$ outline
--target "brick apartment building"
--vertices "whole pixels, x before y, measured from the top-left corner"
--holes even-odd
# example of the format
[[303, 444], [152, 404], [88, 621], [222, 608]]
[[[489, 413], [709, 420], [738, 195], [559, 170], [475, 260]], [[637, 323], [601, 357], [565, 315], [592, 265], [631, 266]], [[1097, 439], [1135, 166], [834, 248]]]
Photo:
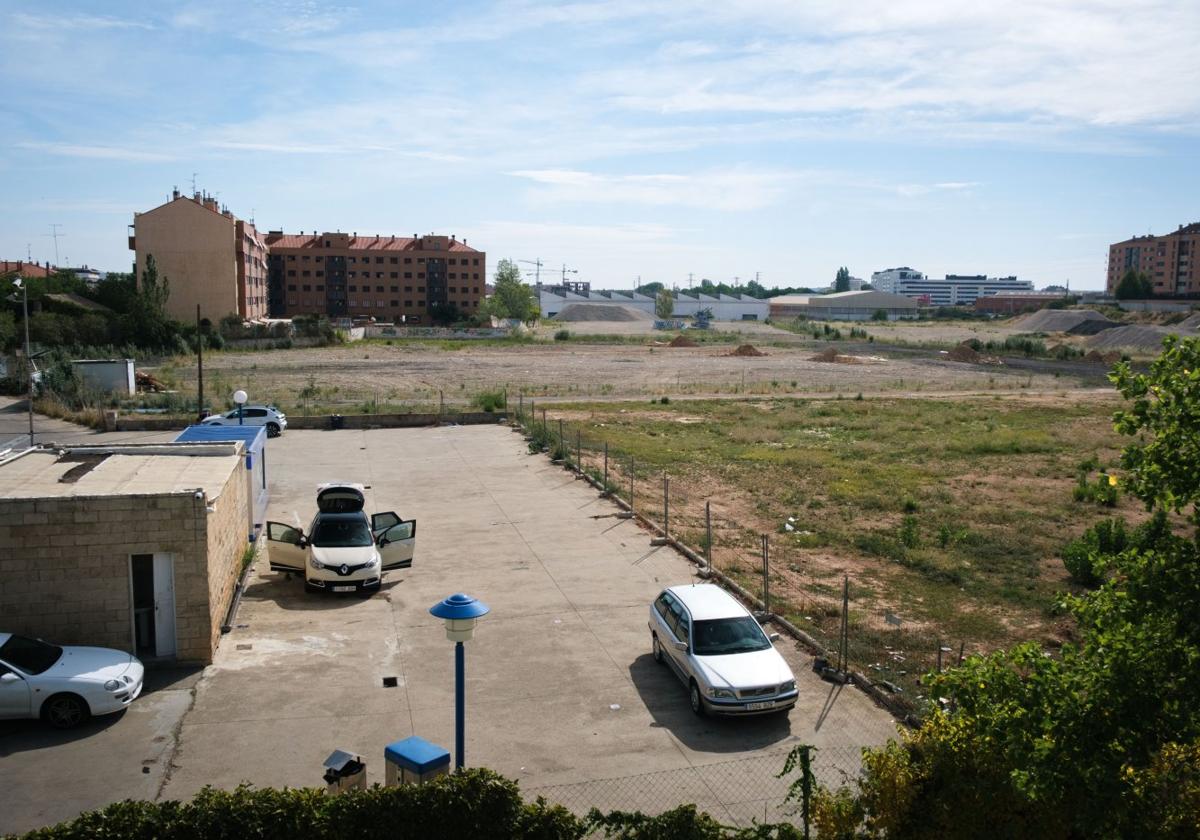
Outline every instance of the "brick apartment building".
[[267, 248], [254, 224], [237, 218], [210, 196], [200, 193], [188, 197], [175, 190], [170, 201], [145, 213], [135, 213], [128, 245], [136, 254], [136, 271], [139, 284], [146, 266], [147, 256], [154, 256], [159, 278], [167, 277], [170, 291], [166, 306], [169, 316], [182, 321], [194, 321], [199, 304], [201, 316], [214, 322], [228, 315], [237, 315], [246, 321], [267, 317]]
[[359, 236], [355, 233], [286, 234], [271, 230], [266, 239], [269, 252], [269, 316], [284, 317], [307, 314], [322, 314], [334, 318], [374, 318], [379, 321], [427, 323], [438, 306], [452, 306], [465, 315], [477, 314], [485, 296], [486, 255], [451, 236]]
[[1180, 226], [1175, 232], [1160, 236], [1149, 235], [1139, 236], [1110, 245], [1106, 292], [1113, 294], [1122, 277], [1130, 270], [1143, 272], [1152, 280], [1155, 296], [1200, 296], [1200, 277], [1196, 265], [1197, 254], [1200, 249], [1200, 222]]

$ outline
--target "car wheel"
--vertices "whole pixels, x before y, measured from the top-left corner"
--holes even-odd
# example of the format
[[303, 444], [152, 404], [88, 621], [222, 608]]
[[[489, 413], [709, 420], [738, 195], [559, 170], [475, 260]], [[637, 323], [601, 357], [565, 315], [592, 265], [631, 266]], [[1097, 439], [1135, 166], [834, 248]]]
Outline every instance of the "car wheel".
[[268, 437], [278, 437], [281, 433], [281, 427], [276, 423], [267, 423], [266, 425]]
[[697, 683], [692, 681], [689, 687], [689, 695], [691, 708], [694, 714], [703, 717], [706, 711], [701, 693]]
[[664, 664], [664, 654], [656, 634], [652, 634], [652, 652], [655, 663]]
[[79, 725], [86, 721], [90, 716], [90, 710], [84, 700], [77, 695], [69, 694], [59, 694], [48, 699], [43, 706], [43, 716], [52, 727], [62, 730], [69, 729]]

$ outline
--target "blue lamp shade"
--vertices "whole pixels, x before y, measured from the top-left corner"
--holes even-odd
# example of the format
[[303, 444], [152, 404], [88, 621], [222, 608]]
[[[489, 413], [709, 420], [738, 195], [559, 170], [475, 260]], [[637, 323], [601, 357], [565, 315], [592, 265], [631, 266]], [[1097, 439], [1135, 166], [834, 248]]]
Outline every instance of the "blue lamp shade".
[[452, 595], [430, 608], [430, 613], [435, 617], [451, 621], [471, 620], [482, 616], [490, 612], [490, 608], [481, 601], [462, 593]]

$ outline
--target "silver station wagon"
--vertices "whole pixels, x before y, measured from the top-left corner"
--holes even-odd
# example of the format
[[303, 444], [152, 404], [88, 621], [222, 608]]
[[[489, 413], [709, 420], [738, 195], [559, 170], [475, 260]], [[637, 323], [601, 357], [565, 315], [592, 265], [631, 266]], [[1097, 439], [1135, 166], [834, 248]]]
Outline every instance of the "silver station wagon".
[[691, 707], [696, 714], [761, 714], [788, 711], [795, 705], [798, 695], [795, 679], [788, 665], [771, 643], [778, 635], [768, 636], [754, 617], [726, 591], [713, 584], [694, 584], [667, 588], [651, 605], [649, 623], [653, 655], [657, 662], [667, 664], [688, 688]]

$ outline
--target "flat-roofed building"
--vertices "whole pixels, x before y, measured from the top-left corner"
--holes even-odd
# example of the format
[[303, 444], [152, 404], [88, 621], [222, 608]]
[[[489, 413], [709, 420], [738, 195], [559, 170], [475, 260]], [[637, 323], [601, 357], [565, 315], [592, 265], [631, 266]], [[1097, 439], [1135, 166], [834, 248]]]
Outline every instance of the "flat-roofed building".
[[1130, 270], [1144, 273], [1151, 279], [1155, 296], [1200, 296], [1200, 271], [1197, 267], [1197, 261], [1200, 257], [1200, 221], [1186, 225], [1180, 225], [1176, 231], [1162, 236], [1135, 236], [1130, 239], [1110, 245], [1106, 287], [1109, 295], [1113, 295], [1120, 280]]
[[433, 235], [407, 237], [389, 236], [359, 236], [355, 233], [286, 234], [281, 231], [270, 231], [266, 239], [269, 250], [269, 311], [272, 318], [314, 314], [338, 318], [373, 318], [380, 321], [426, 324], [451, 307], [463, 316], [478, 315], [485, 296], [486, 254], [451, 236]]
[[819, 320], [869, 320], [876, 317], [878, 312], [883, 312], [888, 320], [916, 318], [919, 310], [919, 301], [906, 296], [870, 290], [817, 295], [786, 295], [768, 299], [771, 319], [784, 320], [801, 317]]
[[34, 448], [0, 461], [0, 611], [5, 631], [40, 637], [62, 644], [95, 645], [127, 650], [143, 658], [210, 662], [216, 649], [224, 618], [231, 602], [247, 542], [247, 493], [242, 442], [195, 444], [141, 444]]
[[896, 279], [891, 288], [892, 293], [919, 299], [927, 297], [932, 306], [972, 306], [977, 298], [994, 294], [1033, 291], [1033, 282], [1024, 280], [1018, 280], [1015, 276], [990, 278], [985, 275], [950, 275], [940, 279], [919, 276]]
[[160, 283], [164, 277], [170, 282], [166, 310], [172, 318], [190, 323], [195, 321], [199, 305], [201, 317], [214, 322], [232, 314], [246, 320], [260, 320], [267, 316], [267, 252], [265, 243], [253, 223], [239, 219], [217, 203], [215, 198], [199, 193], [189, 197], [175, 190], [171, 201], [145, 212], [135, 214], [128, 246], [136, 253], [137, 282], [141, 284], [148, 257], [153, 256]]

